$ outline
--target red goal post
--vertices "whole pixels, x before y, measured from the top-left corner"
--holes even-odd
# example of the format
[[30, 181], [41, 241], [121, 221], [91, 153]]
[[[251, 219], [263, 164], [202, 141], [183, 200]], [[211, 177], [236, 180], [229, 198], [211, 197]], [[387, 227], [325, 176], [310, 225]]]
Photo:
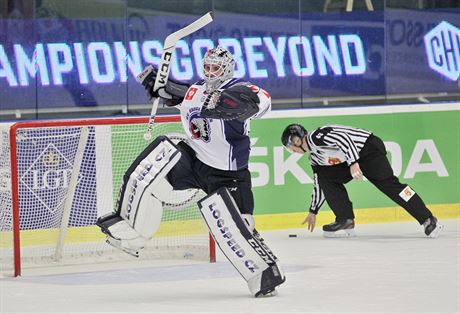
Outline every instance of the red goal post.
[[[1, 130], [0, 143], [0, 172], [3, 178], [0, 182], [0, 200], [1, 204], [0, 221], [0, 265], [2, 272], [19, 276], [23, 268], [43, 266], [51, 262], [55, 265], [80, 264], [133, 259], [128, 255], [112, 248], [104, 242], [105, 238], [95, 225], [96, 218], [113, 210], [122, 176], [135, 157], [149, 144], [143, 137], [148, 117], [124, 117], [117, 118], [19, 122]], [[201, 191], [191, 189], [186, 191], [177, 191], [168, 196], [159, 230], [142, 253], [141, 258], [152, 259], [175, 259], [179, 258], [215, 261], [215, 244], [209, 233], [195, 202], [204, 195]], [[168, 135], [173, 141], [185, 138], [179, 116], [160, 116], [155, 119], [154, 138], [161, 134]]]

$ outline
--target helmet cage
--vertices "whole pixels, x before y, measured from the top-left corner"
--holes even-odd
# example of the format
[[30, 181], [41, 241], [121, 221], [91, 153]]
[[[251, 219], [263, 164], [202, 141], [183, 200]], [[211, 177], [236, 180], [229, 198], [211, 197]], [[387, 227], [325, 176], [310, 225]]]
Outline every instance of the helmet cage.
[[226, 80], [233, 78], [235, 62], [231, 53], [221, 46], [216, 47], [207, 51], [202, 61], [203, 65], [203, 70], [204, 78], [206, 85], [206, 90], [210, 92], [218, 88], [219, 85]]

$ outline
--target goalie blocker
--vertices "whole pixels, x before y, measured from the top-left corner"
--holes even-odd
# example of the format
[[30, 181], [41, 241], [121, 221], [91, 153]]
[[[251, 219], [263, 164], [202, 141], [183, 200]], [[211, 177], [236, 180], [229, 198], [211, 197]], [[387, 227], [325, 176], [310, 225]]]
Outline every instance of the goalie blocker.
[[170, 140], [165, 136], [160, 136], [153, 141], [136, 159], [128, 169], [123, 178], [123, 183], [119, 192], [116, 212], [108, 214], [99, 218], [96, 223], [107, 236], [107, 243], [132, 255], [138, 257], [139, 252], [152, 237], [157, 230], [161, 221], [163, 210], [161, 195], [166, 195], [173, 189], [165, 177], [174, 165], [179, 161], [181, 154]]
[[210, 231], [221, 250], [227, 258], [247, 282], [250, 292], [256, 297], [269, 294], [285, 281], [285, 277], [280, 267], [279, 267], [277, 258], [265, 244], [257, 232], [253, 228], [254, 225], [252, 215], [241, 215], [235, 202], [227, 189], [228, 188], [221, 188], [214, 193], [202, 199], [198, 203], [201, 213], [207, 224]]

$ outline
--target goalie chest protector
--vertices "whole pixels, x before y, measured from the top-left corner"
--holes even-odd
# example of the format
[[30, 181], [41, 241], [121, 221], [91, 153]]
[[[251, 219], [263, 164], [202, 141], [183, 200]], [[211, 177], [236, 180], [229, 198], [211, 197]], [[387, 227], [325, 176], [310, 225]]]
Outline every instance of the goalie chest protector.
[[[201, 117], [201, 113], [202, 107], [208, 95], [205, 89], [204, 81], [200, 81], [190, 87], [182, 103], [179, 107], [181, 115], [181, 119], [186, 133], [189, 139], [188, 143], [195, 151], [199, 160], [212, 167], [223, 170], [237, 170], [246, 169], [248, 165], [250, 150], [250, 141], [249, 137], [250, 123], [250, 119], [243, 121], [234, 120], [226, 121]], [[233, 79], [223, 86], [226, 88], [242, 81], [237, 79]], [[267, 106], [264, 111], [268, 111], [270, 104], [270, 99], [266, 98], [268, 102], [261, 102], [261, 106]]]

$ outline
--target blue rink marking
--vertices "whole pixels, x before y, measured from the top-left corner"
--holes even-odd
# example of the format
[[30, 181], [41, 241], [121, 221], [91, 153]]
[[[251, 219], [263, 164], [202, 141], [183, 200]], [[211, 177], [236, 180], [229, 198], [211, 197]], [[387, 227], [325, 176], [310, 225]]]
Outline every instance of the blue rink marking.
[[[180, 265], [176, 266], [152, 267], [117, 270], [88, 272], [67, 274], [45, 275], [25, 277], [20, 278], [20, 281], [30, 283], [69, 285], [91, 285], [124, 284], [145, 283], [175, 281], [194, 280], [239, 277], [238, 273], [229, 262], [219, 262], [218, 263], [208, 264]], [[296, 265], [292, 266], [282, 267], [286, 273], [299, 272], [311, 267]], [[11, 280], [19, 280], [17, 279], [8, 279]]]

